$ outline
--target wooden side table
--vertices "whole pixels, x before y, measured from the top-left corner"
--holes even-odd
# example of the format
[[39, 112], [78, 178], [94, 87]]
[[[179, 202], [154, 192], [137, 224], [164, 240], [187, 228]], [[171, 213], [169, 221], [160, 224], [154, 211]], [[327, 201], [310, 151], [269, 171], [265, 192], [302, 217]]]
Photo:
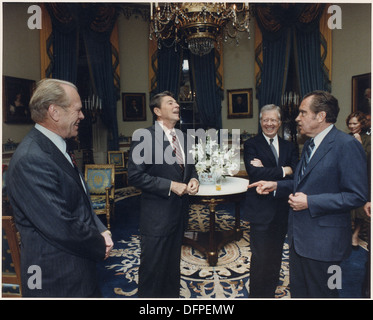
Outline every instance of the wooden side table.
[[[206, 204], [209, 208], [209, 232], [199, 232], [195, 231], [187, 232], [184, 238], [183, 244], [191, 246], [206, 255], [206, 257], [210, 266], [216, 266], [218, 259], [218, 251], [228, 243], [234, 241], [241, 239], [243, 233], [240, 227], [240, 203], [245, 197], [249, 182], [247, 179], [235, 177], [226, 177], [221, 186], [221, 190], [217, 192], [215, 185], [200, 185], [199, 191], [196, 195], [190, 196], [190, 202], [196, 204]], [[227, 203], [230, 202], [235, 202], [235, 224], [233, 230], [216, 230], [215, 217], [215, 209], [218, 204]]]

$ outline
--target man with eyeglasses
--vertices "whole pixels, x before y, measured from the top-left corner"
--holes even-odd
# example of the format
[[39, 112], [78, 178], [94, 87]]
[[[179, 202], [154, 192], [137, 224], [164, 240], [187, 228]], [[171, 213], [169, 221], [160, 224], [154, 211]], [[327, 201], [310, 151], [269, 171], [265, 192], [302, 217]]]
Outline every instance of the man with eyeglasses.
[[[286, 199], [277, 199], [269, 195], [258, 195], [254, 189], [248, 189], [246, 199], [246, 212], [250, 225], [250, 242], [252, 253], [250, 271], [250, 297], [257, 298], [274, 298], [278, 282], [281, 266], [283, 246], [287, 230], [287, 219], [289, 206]], [[244, 159], [247, 172], [251, 183], [261, 180], [282, 180], [291, 178], [298, 161], [298, 154], [294, 145], [278, 136], [278, 131], [281, 126], [281, 108], [272, 104], [262, 107], [260, 114], [261, 133], [245, 142], [244, 147]]]

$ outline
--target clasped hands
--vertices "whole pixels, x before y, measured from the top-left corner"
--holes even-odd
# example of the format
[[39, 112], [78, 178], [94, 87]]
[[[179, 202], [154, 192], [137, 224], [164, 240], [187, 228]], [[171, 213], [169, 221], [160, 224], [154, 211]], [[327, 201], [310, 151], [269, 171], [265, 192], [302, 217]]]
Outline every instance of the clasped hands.
[[[295, 211], [299, 211], [304, 210], [308, 208], [308, 204], [307, 195], [301, 192], [298, 192], [294, 194], [290, 194], [288, 202], [291, 208]], [[273, 181], [259, 181], [248, 185], [248, 188], [256, 188], [256, 192], [259, 194], [263, 195], [267, 195], [277, 189], [277, 182]]]
[[188, 184], [178, 182], [174, 181], [171, 182], [171, 191], [178, 195], [179, 196], [181, 196], [185, 194], [193, 195], [197, 193], [199, 188], [199, 184], [198, 180], [193, 178], [193, 179], [190, 180]]

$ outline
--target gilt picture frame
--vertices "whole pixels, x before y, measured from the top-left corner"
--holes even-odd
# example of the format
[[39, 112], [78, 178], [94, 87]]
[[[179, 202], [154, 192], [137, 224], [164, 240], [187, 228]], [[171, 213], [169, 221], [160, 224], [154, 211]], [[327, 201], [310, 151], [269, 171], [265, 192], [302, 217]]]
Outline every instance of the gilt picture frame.
[[122, 101], [123, 121], [146, 121], [146, 106], [145, 97], [146, 97], [145, 93], [122, 93]]
[[32, 124], [31, 114], [29, 108], [29, 102], [31, 98], [36, 82], [33, 80], [26, 79], [9, 76], [3, 76], [3, 118], [5, 123], [10, 124]]
[[243, 89], [227, 90], [228, 96], [228, 119], [247, 118], [253, 118], [253, 103], [252, 88], [248, 89]]
[[357, 75], [352, 77], [352, 110], [353, 112], [357, 111], [361, 111], [367, 114], [371, 112], [370, 95], [371, 85], [371, 73], [364, 73], [366, 74]]

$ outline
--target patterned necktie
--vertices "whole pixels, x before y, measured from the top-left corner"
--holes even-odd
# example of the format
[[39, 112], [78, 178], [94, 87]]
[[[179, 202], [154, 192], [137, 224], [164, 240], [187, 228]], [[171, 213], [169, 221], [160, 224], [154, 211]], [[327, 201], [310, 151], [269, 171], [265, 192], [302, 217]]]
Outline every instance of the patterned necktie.
[[73, 151], [71, 150], [66, 150], [66, 151], [70, 157], [73, 164], [74, 168], [77, 172], [79, 172], [77, 164], [75, 155]]
[[184, 163], [182, 153], [181, 151], [179, 141], [178, 143], [177, 137], [175, 132], [171, 131], [172, 141], [172, 147], [176, 157], [176, 160], [179, 165], [183, 170], [184, 168]]
[[303, 178], [304, 173], [309, 162], [311, 157], [312, 152], [315, 146], [313, 138], [312, 138], [306, 150], [305, 150], [302, 164], [301, 171], [299, 177], [300, 180], [301, 178], [302, 176]]
[[276, 150], [273, 144], [274, 139], [272, 137], [270, 140], [270, 147], [274, 155], [276, 162], [277, 166], [278, 164], [278, 155]]
[[67, 148], [66, 151], [67, 153], [70, 157], [74, 168], [76, 173], [77, 173], [79, 177], [84, 190], [87, 195], [87, 190], [83, 180], [83, 176], [82, 176], [78, 167], [75, 155], [73, 150]]

